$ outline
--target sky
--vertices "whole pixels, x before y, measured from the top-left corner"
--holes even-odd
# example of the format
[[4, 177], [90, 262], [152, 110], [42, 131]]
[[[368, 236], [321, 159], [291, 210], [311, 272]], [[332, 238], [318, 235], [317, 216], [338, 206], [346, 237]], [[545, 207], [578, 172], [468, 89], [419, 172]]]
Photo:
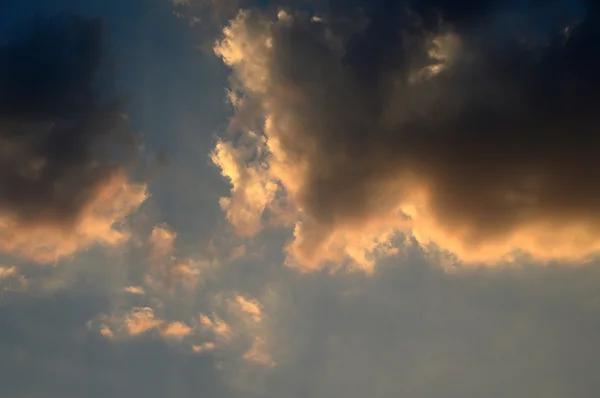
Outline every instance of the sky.
[[596, 367], [600, 359], [600, 190], [597, 183], [600, 115], [600, 10], [593, 0], [411, 0], [30, 0], [0, 0], [0, 396], [8, 398], [154, 397], [263, 398], [441, 398], [595, 398], [600, 390]]

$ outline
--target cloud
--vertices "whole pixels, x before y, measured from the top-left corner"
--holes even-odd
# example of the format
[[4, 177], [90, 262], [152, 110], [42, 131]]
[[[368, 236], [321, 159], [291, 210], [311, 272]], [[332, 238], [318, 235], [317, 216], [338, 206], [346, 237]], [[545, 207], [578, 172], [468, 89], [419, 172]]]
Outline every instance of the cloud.
[[145, 306], [132, 307], [127, 315], [123, 316], [101, 314], [94, 319], [88, 322], [88, 327], [92, 329], [97, 329], [100, 334], [105, 338], [110, 340], [121, 339], [129, 337], [138, 337], [152, 331], [157, 331], [157, 335], [167, 340], [173, 340], [180, 341], [185, 337], [193, 333], [193, 328], [181, 321], [174, 321], [170, 322], [157, 317], [153, 308]]
[[200, 281], [201, 274], [213, 265], [211, 261], [207, 259], [197, 259], [186, 257], [177, 256], [175, 248], [175, 241], [178, 235], [166, 222], [153, 227], [151, 234], [148, 240], [150, 247], [151, 267], [149, 267], [146, 274], [145, 281], [152, 289], [157, 290], [166, 289], [173, 292], [175, 288], [179, 286], [184, 288], [187, 292], [193, 292]]
[[276, 362], [274, 362], [270, 355], [265, 350], [265, 343], [263, 339], [257, 336], [253, 341], [250, 349], [244, 354], [243, 358], [249, 361], [259, 364], [267, 366], [272, 367], [276, 366]]
[[[408, 232], [423, 244], [433, 243], [468, 263], [495, 263], [520, 252], [541, 260], [584, 261], [600, 249], [600, 191], [595, 186], [599, 141], [597, 137], [600, 80], [597, 76], [598, 60], [593, 49], [600, 37], [596, 25], [599, 13], [576, 2], [559, 1], [522, 8], [514, 3], [483, 2], [473, 13], [465, 13], [465, 2], [425, 1], [412, 10], [377, 0], [363, 6], [369, 23], [350, 34], [340, 21], [355, 14], [340, 9], [322, 19], [310, 19], [310, 14], [281, 11], [275, 20], [257, 11], [243, 11], [225, 27], [214, 51], [233, 70], [232, 85], [237, 113], [247, 119], [246, 109], [263, 128], [245, 127], [235, 137], [219, 141], [211, 157], [232, 184], [231, 196], [220, 200], [229, 220], [244, 236], [259, 232], [265, 218], [284, 216], [283, 224], [293, 223], [294, 239], [287, 247], [288, 264], [306, 270], [346, 264], [371, 271], [376, 259], [389, 253], [394, 236]], [[516, 15], [540, 22], [525, 31], [506, 23]]]
[[161, 258], [167, 256], [172, 256], [174, 249], [174, 242], [177, 236], [177, 235], [168, 225], [163, 223], [164, 224], [157, 225], [153, 227], [149, 240], [152, 247], [152, 253], [154, 257]]
[[22, 291], [27, 285], [27, 280], [24, 276], [19, 273], [18, 269], [14, 266], [0, 266], [0, 299], [3, 293], [7, 292]]
[[128, 233], [118, 227], [147, 197], [145, 185], [131, 182], [125, 168], [132, 157], [135, 144], [134, 136], [128, 131], [120, 102], [108, 89], [106, 82], [102, 85], [106, 90], [101, 92], [98, 88], [104, 65], [103, 29], [100, 21], [72, 15], [62, 15], [57, 17], [36, 19], [28, 33], [0, 47], [0, 217], [0, 250], [42, 263], [49, 263], [95, 244], [116, 245], [128, 240]]
[[177, 320], [176, 322], [169, 323], [162, 327], [160, 331], [161, 336], [168, 339], [170, 338], [180, 340], [184, 337], [192, 333], [193, 329], [186, 324]]
[[[598, 309], [595, 290], [598, 274], [598, 265], [580, 269], [535, 267], [527, 269], [484, 269], [454, 274], [445, 273], [434, 263], [424, 263], [419, 246], [412, 246], [410, 262], [382, 260], [372, 275], [340, 273], [329, 275], [323, 273], [291, 277], [274, 286], [280, 304], [277, 309], [267, 305], [265, 311], [271, 319], [268, 338], [263, 340], [276, 359], [277, 367], [269, 368], [259, 396], [284, 394], [291, 397], [316, 396], [341, 397], [386, 397], [391, 395], [423, 397], [457, 397], [481, 394], [519, 397], [567, 395], [581, 397], [592, 396], [597, 384], [588, 364], [594, 362], [599, 350], [588, 351], [600, 324], [595, 320]], [[522, 377], [532, 369], [536, 369], [536, 378]], [[581, 364], [576, 370], [571, 368], [572, 362]], [[562, 349], [566, 350], [569, 360], [561, 355]]]
[[[263, 311], [263, 306], [257, 299], [237, 294], [230, 294], [226, 292], [221, 292], [213, 298], [215, 309], [211, 316], [200, 314], [200, 329], [212, 335], [214, 345], [209, 350], [217, 349], [226, 352], [233, 358], [240, 358], [244, 360], [272, 367], [276, 365], [268, 350], [269, 326], [268, 320]], [[221, 318], [216, 312], [220, 307], [220, 303], [226, 305], [222, 308], [227, 321]], [[201, 353], [206, 349], [201, 347], [193, 350]]]
[[[246, 166], [247, 160], [251, 158], [253, 153], [240, 147], [234, 148], [231, 143], [219, 142], [211, 156], [214, 163], [220, 167], [222, 175], [229, 179], [232, 186], [230, 198], [224, 197], [220, 199], [220, 207], [226, 212], [228, 220], [235, 226], [239, 234], [245, 236], [252, 236], [260, 230], [262, 222], [262, 216], [268, 204], [274, 199], [277, 189], [277, 184], [269, 179], [268, 175], [260, 164], [256, 165]], [[250, 143], [260, 155], [262, 145], [255, 141], [261, 138], [251, 132], [247, 134], [254, 141]]]
[[[9, 397], [27, 395], [35, 397], [56, 396], [72, 398], [80, 396], [83, 390], [86, 396], [99, 398], [107, 395], [117, 397], [134, 396], [141, 393], [145, 396], [155, 398], [169, 396], [175, 390], [179, 397], [194, 397], [200, 391], [223, 397], [231, 396], [223, 389], [225, 382], [220, 376], [210, 355], [198, 355], [182, 346], [175, 340], [162, 338], [156, 330], [123, 339], [116, 330], [113, 340], [100, 335], [95, 327], [90, 332], [85, 325], [90, 316], [101, 310], [107, 310], [105, 299], [76, 287], [71, 289], [46, 296], [22, 295], [12, 300], [4, 298], [0, 304], [2, 311], [0, 345], [0, 366], [6, 378], [0, 387], [1, 395]], [[165, 371], [174, 373], [174, 379], [165, 375]]]
[[14, 276], [17, 272], [15, 266], [9, 267], [0, 266], [0, 279], [7, 279], [10, 277]]
[[253, 299], [248, 299], [242, 296], [235, 296], [235, 302], [239, 307], [243, 313], [250, 315], [254, 322], [260, 322], [262, 318], [262, 313], [261, 309], [260, 304], [257, 300]]
[[225, 321], [220, 318], [215, 314], [212, 314], [212, 318], [203, 314], [199, 317], [201, 328], [208, 332], [212, 333], [218, 340], [225, 341], [229, 340], [231, 337], [231, 328]]
[[144, 333], [150, 330], [158, 327], [163, 324], [163, 321], [155, 318], [153, 309], [148, 307], [134, 307], [131, 312], [129, 316], [125, 320], [125, 324], [128, 334], [133, 336]]
[[123, 291], [124, 291], [131, 294], [137, 295], [141, 295], [145, 294], [143, 287], [137, 286], [128, 286], [123, 289]]
[[131, 233], [123, 224], [127, 216], [133, 213], [148, 197], [146, 186], [142, 184], [131, 184], [125, 173], [118, 173], [97, 188], [97, 192], [80, 212], [78, 218], [68, 225], [63, 226], [50, 223], [30, 224], [23, 224], [15, 220], [11, 216], [0, 217], [0, 250], [4, 252], [18, 255], [27, 259], [42, 263], [52, 263], [63, 257], [68, 257], [95, 244], [110, 246], [121, 245], [130, 239]]
[[213, 343], [202, 343], [204, 344], [197, 345], [193, 345], [192, 348], [194, 352], [199, 354], [202, 353], [209, 351], [211, 351], [215, 349], [215, 344]]

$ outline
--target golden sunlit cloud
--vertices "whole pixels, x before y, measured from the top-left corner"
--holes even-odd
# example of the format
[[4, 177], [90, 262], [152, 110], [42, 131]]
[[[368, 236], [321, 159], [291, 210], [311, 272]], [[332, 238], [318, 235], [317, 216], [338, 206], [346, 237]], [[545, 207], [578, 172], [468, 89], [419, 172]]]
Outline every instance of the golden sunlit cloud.
[[145, 294], [145, 292], [143, 288], [139, 286], [128, 286], [123, 289], [123, 290], [128, 293], [136, 295], [141, 295]]
[[176, 322], [168, 323], [163, 326], [160, 331], [161, 336], [165, 338], [170, 338], [180, 340], [186, 336], [192, 333], [193, 329], [186, 324], [177, 320]]
[[238, 295], [235, 298], [235, 302], [244, 313], [250, 315], [254, 322], [260, 322], [262, 318], [262, 312], [259, 304], [257, 300], [251, 299], [250, 300]]
[[102, 336], [110, 340], [137, 337], [152, 331], [157, 331], [156, 335], [168, 340], [175, 340], [180, 341], [187, 336], [193, 334], [194, 329], [181, 321], [174, 321], [170, 322], [156, 317], [154, 309], [150, 307], [133, 307], [126, 315], [122, 316], [110, 315], [101, 315], [87, 324], [90, 329], [96, 328]]
[[141, 334], [146, 332], [152, 329], [157, 328], [165, 322], [155, 318], [153, 309], [148, 307], [134, 307], [129, 315], [125, 320], [125, 324], [128, 334], [133, 336]]
[[16, 267], [12, 266], [10, 267], [0, 266], [0, 280], [2, 279], [6, 279], [13, 276], [17, 274], [17, 272]]
[[[293, 227], [293, 238], [286, 248], [286, 264], [304, 271], [343, 266], [371, 271], [378, 257], [398, 254], [391, 241], [399, 234], [408, 234], [424, 245], [433, 244], [468, 263], [495, 264], [525, 253], [542, 262], [550, 260], [583, 261], [600, 250], [600, 190], [596, 189], [594, 167], [600, 163], [593, 149], [599, 145], [589, 126], [597, 126], [598, 118], [584, 107], [585, 83], [579, 72], [554, 68], [552, 61], [571, 56], [560, 47], [545, 49], [550, 55], [538, 63], [515, 63], [513, 76], [501, 72], [487, 49], [452, 32], [442, 21], [440, 26], [397, 35], [421, 44], [409, 50], [400, 44], [384, 48], [391, 53], [375, 60], [370, 74], [360, 74], [371, 47], [361, 44], [349, 47], [324, 20], [315, 21], [302, 14], [281, 11], [273, 21], [259, 11], [243, 11], [223, 29], [223, 38], [216, 43], [214, 51], [232, 71], [232, 91], [229, 95], [236, 113], [231, 127], [239, 131], [236, 140], [218, 141], [211, 158], [232, 185], [230, 196], [221, 199], [221, 208], [241, 236], [255, 236], [273, 218]], [[564, 90], [555, 83], [566, 78], [577, 82], [569, 96], [583, 105], [574, 111], [545, 112], [549, 109], [566, 109], [562, 97], [537, 99], [538, 91], [519, 80], [525, 75], [535, 79], [540, 67], [550, 71], [543, 86]], [[493, 88], [495, 95], [517, 96], [519, 107], [480, 91], [474, 79]], [[390, 39], [376, 36], [380, 31], [367, 28], [363, 33], [366, 44]], [[566, 139], [565, 131], [575, 124], [577, 140]], [[524, 47], [523, 59], [536, 58], [536, 52]], [[480, 108], [489, 113], [491, 120], [482, 120]], [[396, 58], [415, 61], [394, 64]]]
[[200, 324], [202, 329], [208, 332], [213, 334], [218, 340], [225, 341], [229, 340], [232, 336], [232, 332], [231, 328], [225, 321], [220, 318], [215, 314], [212, 314], [212, 320], [209, 316], [202, 314], [200, 317]]
[[13, 220], [10, 215], [0, 215], [0, 251], [20, 256], [26, 259], [42, 263], [53, 263], [62, 258], [71, 256], [94, 245], [109, 246], [121, 245], [130, 239], [131, 234], [123, 224], [128, 216], [137, 210], [148, 197], [146, 186], [142, 184], [134, 184], [130, 183], [125, 173], [117, 173], [98, 189], [97, 193], [83, 210], [74, 224], [64, 226], [49, 224], [29, 225], [23, 225]]

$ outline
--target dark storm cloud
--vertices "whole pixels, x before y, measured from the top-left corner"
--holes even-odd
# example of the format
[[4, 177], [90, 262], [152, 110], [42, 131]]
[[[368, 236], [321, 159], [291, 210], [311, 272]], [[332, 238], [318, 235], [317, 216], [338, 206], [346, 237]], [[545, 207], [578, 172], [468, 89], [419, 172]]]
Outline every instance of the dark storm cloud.
[[61, 15], [51, 18], [40, 18], [30, 23], [25, 33], [0, 48], [0, 212], [22, 224], [46, 222], [58, 224], [67, 224], [73, 221], [96, 192], [117, 169], [117, 164], [111, 164], [109, 151], [117, 134], [124, 134], [124, 121], [121, 111], [121, 105], [112, 95], [106, 81], [100, 80], [104, 59], [103, 29], [101, 21], [73, 15]]
[[[593, 215], [600, 205], [600, 189], [596, 188], [596, 170], [599, 165], [598, 111], [600, 87], [597, 71], [599, 63], [597, 16], [591, 15], [566, 35], [561, 31], [546, 45], [526, 44], [511, 36], [493, 40], [476, 34], [462, 36], [465, 53], [472, 56], [467, 60], [461, 59], [433, 78], [414, 85], [407, 83], [412, 69], [426, 66], [427, 56], [424, 41], [427, 33], [416, 27], [416, 32], [401, 32], [398, 24], [390, 22], [390, 16], [382, 13], [380, 22], [376, 13], [365, 34], [352, 41], [345, 58], [344, 73], [352, 88], [348, 98], [338, 98], [332, 102], [312, 98], [314, 115], [306, 114], [306, 123], [292, 139], [303, 140], [302, 133], [316, 140], [320, 151], [315, 156], [307, 201], [312, 212], [320, 217], [354, 213], [366, 205], [352, 198], [364, 198], [364, 194], [351, 195], [349, 191], [365, 189], [360, 183], [382, 177], [408, 164], [430, 181], [435, 212], [447, 222], [466, 222], [479, 230], [504, 232], [522, 219], [547, 215], [587, 217]], [[299, 60], [301, 33], [296, 40], [291, 34], [279, 59], [283, 77], [302, 87], [303, 82], [293, 81], [291, 59]], [[535, 197], [535, 204], [517, 203], [499, 198], [502, 192]], [[337, 165], [331, 163], [330, 151], [345, 153], [347, 161]], [[381, 123], [386, 107], [391, 110], [392, 128], [382, 127]], [[529, 176], [538, 178], [539, 185], [529, 187], [521, 180]], [[323, 118], [331, 117], [331, 125], [322, 129], [312, 123], [323, 125]], [[408, 50], [399, 41], [408, 37], [411, 42]], [[341, 115], [346, 112], [355, 115], [351, 119]]]
[[[551, 241], [564, 242], [565, 230], [576, 227], [578, 238], [553, 254], [570, 257], [597, 250], [600, 222], [600, 190], [596, 175], [599, 167], [600, 79], [599, 12], [590, 3], [567, 1], [454, 2], [437, 0], [407, 3], [380, 1], [364, 3], [363, 11], [369, 22], [365, 29], [340, 42], [331, 39], [336, 27], [329, 22], [352, 14], [333, 1], [321, 22], [312, 22], [298, 14], [269, 25], [257, 25], [255, 16], [240, 17], [248, 32], [244, 40], [263, 40], [255, 32], [263, 27], [273, 43], [260, 58], [248, 54], [236, 60], [222, 51], [243, 34], [231, 28], [217, 50], [232, 67], [248, 97], [261, 102], [273, 127], [266, 132], [268, 138], [276, 138], [284, 157], [304, 166], [291, 181], [278, 174], [283, 186], [294, 185], [293, 199], [314, 228], [302, 251], [313, 252], [339, 225], [367, 225], [374, 215], [389, 212], [400, 203], [415, 201], [414, 193], [420, 192], [422, 214], [428, 214], [428, 229], [420, 235], [447, 244], [438, 232], [454, 240], [450, 248], [466, 255], [484, 249], [486, 245], [503, 242], [502, 250], [524, 249], [538, 252]], [[542, 237], [538, 232], [550, 229], [556, 234]], [[265, 85], [255, 84], [259, 76]]]

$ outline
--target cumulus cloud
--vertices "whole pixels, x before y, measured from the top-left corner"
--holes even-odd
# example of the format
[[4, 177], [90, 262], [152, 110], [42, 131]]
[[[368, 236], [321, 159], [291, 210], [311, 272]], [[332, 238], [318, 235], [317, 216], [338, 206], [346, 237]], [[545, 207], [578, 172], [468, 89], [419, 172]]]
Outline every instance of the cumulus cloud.
[[28, 33], [0, 47], [0, 250], [43, 263], [51, 262], [97, 243], [115, 245], [127, 240], [129, 234], [120, 225], [147, 197], [145, 185], [132, 183], [124, 169], [133, 152], [135, 140], [128, 130], [120, 101], [110, 92], [104, 92], [99, 89], [104, 54], [103, 31], [100, 21], [72, 15], [62, 15], [57, 17], [36, 20]]
[[[288, 264], [306, 270], [347, 263], [369, 270], [378, 256], [395, 253], [390, 243], [397, 233], [410, 233], [424, 245], [432, 242], [467, 262], [494, 263], [516, 253], [526, 253], [539, 260], [583, 260], [600, 250], [600, 193], [595, 182], [600, 142], [597, 134], [600, 84], [597, 74], [598, 11], [585, 2], [557, 1], [523, 7], [517, 4], [486, 1], [466, 13], [466, 2], [416, 2], [414, 7], [381, 1], [361, 3], [368, 23], [351, 31], [338, 22], [357, 15], [332, 6], [327, 17], [314, 19], [307, 12], [281, 11], [275, 20], [258, 11], [242, 11], [226, 28], [213, 50], [233, 70], [232, 83], [237, 114], [247, 119], [250, 112], [261, 127], [242, 128], [237, 137], [219, 141], [211, 157], [233, 184], [231, 196], [220, 201], [229, 220], [245, 236], [259, 231], [265, 217], [282, 217], [284, 224], [293, 223], [294, 239], [287, 247]], [[520, 16], [537, 22], [525, 30], [508, 23]]]
[[177, 321], [175, 322], [169, 323], [165, 325], [161, 328], [160, 333], [163, 337], [175, 339], [180, 340], [184, 337], [188, 335], [192, 332], [192, 328], [183, 322]]

